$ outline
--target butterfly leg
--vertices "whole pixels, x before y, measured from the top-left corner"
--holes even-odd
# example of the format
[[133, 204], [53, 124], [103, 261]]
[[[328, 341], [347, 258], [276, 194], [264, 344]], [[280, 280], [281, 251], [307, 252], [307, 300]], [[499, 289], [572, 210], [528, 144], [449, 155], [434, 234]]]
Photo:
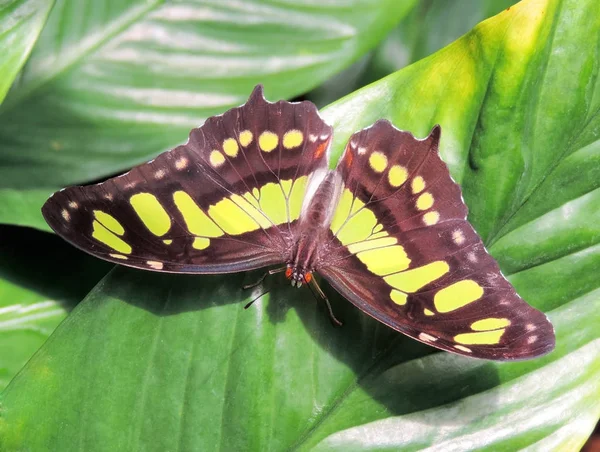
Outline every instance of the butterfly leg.
[[267, 276], [282, 272], [286, 270], [287, 266], [283, 267], [282, 267], [269, 270], [262, 275], [256, 282], [246, 285], [242, 286], [244, 290], [250, 289], [259, 286], [264, 281]]
[[328, 298], [318, 284], [315, 278], [312, 278], [308, 286], [315, 296], [313, 289], [312, 291], [313, 286], [321, 299], [325, 302], [329, 315], [331, 321], [334, 326], [341, 326], [344, 324], [336, 318], [331, 307], [331, 305]]

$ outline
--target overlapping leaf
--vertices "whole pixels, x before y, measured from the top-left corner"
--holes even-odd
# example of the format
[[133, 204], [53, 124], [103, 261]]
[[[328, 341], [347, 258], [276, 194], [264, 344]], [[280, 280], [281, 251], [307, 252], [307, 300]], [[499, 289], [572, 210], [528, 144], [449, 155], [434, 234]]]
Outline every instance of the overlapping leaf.
[[335, 126], [337, 156], [349, 134], [383, 116], [423, 137], [436, 122], [443, 126], [442, 153], [457, 180], [463, 184], [472, 219], [522, 297], [549, 313], [557, 332], [557, 349], [542, 359], [518, 363], [489, 363], [436, 352], [371, 320], [338, 297], [332, 297], [334, 308], [347, 325], [334, 330], [308, 293], [282, 286], [274, 277], [270, 293], [245, 312], [242, 307], [253, 295], [238, 288], [260, 274], [217, 277], [157, 275], [119, 268], [112, 272], [78, 307], [1, 396], [0, 440], [5, 448], [111, 450], [221, 449], [226, 450], [338, 449], [342, 450], [491, 449], [577, 450], [592, 429], [600, 413], [600, 283], [594, 271], [600, 266], [600, 227], [594, 216], [600, 201], [599, 89], [597, 65], [600, 18], [593, 14], [594, 0], [526, 0], [481, 25], [446, 49], [340, 101], [323, 113]]
[[8, 0], [0, 3], [0, 47], [2, 51], [0, 58], [0, 105], [19, 71], [24, 64], [44, 25], [55, 0]]
[[[17, 205], [14, 201], [16, 195], [28, 205], [38, 204], [41, 190], [49, 193], [65, 186], [97, 179], [128, 168], [184, 141], [190, 129], [201, 124], [204, 118], [244, 102], [255, 83], [264, 82], [268, 96], [288, 98], [308, 90], [346, 66], [378, 42], [414, 4], [414, 0], [404, 2], [365, 0], [302, 3], [286, 1], [189, 0], [170, 2], [159, 0], [58, 0], [19, 82], [0, 109], [0, 204]], [[0, 222], [46, 228], [39, 213], [40, 204], [34, 212], [23, 213], [24, 207], [0, 211]]]

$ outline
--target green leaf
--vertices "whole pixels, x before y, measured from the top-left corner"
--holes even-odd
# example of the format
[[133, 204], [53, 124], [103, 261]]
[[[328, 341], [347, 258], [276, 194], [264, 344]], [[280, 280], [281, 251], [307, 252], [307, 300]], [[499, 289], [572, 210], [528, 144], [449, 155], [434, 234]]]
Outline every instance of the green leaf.
[[0, 277], [0, 348], [2, 352], [0, 359], [0, 389], [4, 389], [17, 372], [43, 343], [54, 330], [58, 324], [66, 315], [66, 311], [56, 301], [47, 299], [43, 296]]
[[423, 0], [399, 24], [376, 50], [363, 80], [374, 81], [430, 55], [466, 33], [478, 23], [517, 3], [515, 0], [455, 0], [451, 2], [447, 2], [436, 0]]
[[307, 97], [319, 106], [324, 106], [363, 86], [388, 75], [433, 53], [457, 39], [482, 20], [486, 19], [515, 4], [516, 0], [454, 0], [450, 2], [437, 0], [421, 0], [388, 35], [386, 39], [371, 53], [309, 93]]
[[[4, 388], [33, 354], [44, 342], [68, 313], [111, 267], [108, 263], [99, 261], [70, 246], [57, 237], [46, 234], [13, 227], [1, 226], [0, 231], [0, 348], [0, 390]], [[23, 243], [27, 250], [37, 250], [38, 254], [34, 256], [23, 251]]]
[[239, 288], [261, 274], [192, 277], [177, 275], [158, 275], [122, 268], [115, 269], [81, 303], [2, 394], [0, 413], [0, 448], [11, 450], [213, 450], [331, 450], [413, 450], [431, 447], [437, 450], [578, 450], [600, 416], [600, 301], [600, 223], [594, 220], [600, 200], [599, 88], [597, 67], [600, 18], [592, 13], [596, 0], [527, 0], [476, 27], [472, 32], [434, 55], [327, 107], [323, 114], [336, 127], [335, 155], [339, 155], [349, 134], [383, 116], [422, 137], [438, 122], [443, 127], [441, 152], [456, 179], [462, 183], [475, 227], [485, 236], [491, 251], [524, 299], [549, 314], [557, 333], [557, 349], [541, 359], [514, 363], [490, 363], [439, 352], [382, 326], [330, 292], [335, 313], [346, 323], [343, 328], [331, 328], [323, 306], [316, 304], [308, 292], [285, 287], [276, 276], [269, 281], [271, 291], [246, 311], [242, 306], [260, 293], [246, 293]]
[[11, 224], [21, 226], [27, 226], [51, 232], [51, 230], [40, 213], [41, 206], [48, 198], [50, 194], [48, 190], [40, 189], [25, 190], [9, 189], [0, 189], [0, 224]]
[[342, 69], [377, 44], [406, 13], [415, 1], [376, 0], [354, 0], [351, 7], [333, 2], [300, 3], [282, 0], [275, 1], [193, 0], [170, 2], [155, 0], [58, 0], [19, 83], [0, 109], [0, 205], [10, 203], [16, 189], [26, 201], [20, 209], [0, 215], [0, 221], [44, 228], [38, 205], [22, 217], [20, 213], [39, 202], [39, 193], [44, 190], [48, 194], [64, 186], [95, 180], [129, 168], [185, 141], [191, 128], [200, 125], [205, 118], [242, 103], [256, 83], [264, 83], [268, 95], [274, 98], [289, 98], [308, 90]]
[[2, 51], [0, 57], [0, 105], [4, 99], [12, 83], [27, 59], [46, 21], [54, 0], [5, 0], [0, 5], [0, 47]]

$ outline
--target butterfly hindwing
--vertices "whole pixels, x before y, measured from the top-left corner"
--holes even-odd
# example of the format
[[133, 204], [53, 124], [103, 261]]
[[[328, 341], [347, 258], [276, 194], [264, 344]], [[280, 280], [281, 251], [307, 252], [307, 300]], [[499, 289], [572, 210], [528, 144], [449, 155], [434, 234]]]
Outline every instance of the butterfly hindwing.
[[448, 169], [437, 154], [441, 129], [436, 126], [425, 140], [417, 140], [409, 133], [400, 131], [386, 121], [379, 121], [371, 127], [352, 136], [338, 165], [344, 184], [341, 197], [331, 227], [329, 243], [323, 247], [319, 271], [339, 292], [368, 314], [397, 330], [435, 347], [469, 356], [492, 359], [520, 359], [540, 355], [554, 347], [554, 330], [545, 315], [523, 301], [502, 274], [496, 262], [487, 252], [480, 238], [466, 220], [467, 212], [459, 187], [451, 178]]
[[299, 216], [305, 189], [314, 170], [327, 167], [327, 151], [333, 130], [320, 119], [315, 106], [309, 102], [291, 103], [283, 101], [271, 104], [263, 98], [262, 87], [258, 85], [245, 105], [230, 110], [222, 115], [209, 118], [203, 126], [191, 131], [188, 143], [162, 154], [152, 161], [134, 168], [129, 172], [96, 185], [68, 188], [56, 193], [47, 201], [42, 210], [49, 225], [61, 236], [78, 247], [94, 255], [116, 263], [152, 270], [185, 273], [211, 273], [240, 271], [286, 261], [294, 234], [294, 225]]

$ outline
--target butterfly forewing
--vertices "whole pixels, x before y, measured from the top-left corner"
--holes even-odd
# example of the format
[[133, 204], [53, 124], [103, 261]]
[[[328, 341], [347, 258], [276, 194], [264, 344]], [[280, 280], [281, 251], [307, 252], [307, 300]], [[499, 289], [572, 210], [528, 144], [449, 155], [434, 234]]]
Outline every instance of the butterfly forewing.
[[125, 174], [97, 185], [69, 188], [56, 193], [44, 204], [43, 213], [50, 226], [61, 236], [85, 251], [107, 260], [126, 265], [158, 271], [203, 273], [234, 272], [282, 262], [288, 259], [306, 187], [311, 174], [317, 169], [327, 167], [327, 150], [333, 130], [320, 119], [315, 106], [308, 102], [293, 103], [285, 102], [269, 103], [263, 98], [262, 87], [258, 85], [247, 103], [220, 116], [209, 118], [203, 126], [191, 131], [188, 142]]
[[554, 345], [553, 329], [546, 316], [523, 301], [502, 274], [496, 262], [487, 252], [480, 238], [466, 220], [467, 211], [458, 186], [451, 178], [448, 169], [437, 154], [441, 128], [436, 127], [425, 140], [417, 140], [409, 133], [400, 131], [386, 121], [379, 121], [371, 127], [352, 136], [338, 165], [344, 184], [340, 201], [330, 228], [330, 241], [322, 247], [319, 271], [340, 292], [361, 309], [391, 327], [421, 341], [445, 350], [476, 357], [492, 359], [518, 359], [536, 356], [550, 351]]

